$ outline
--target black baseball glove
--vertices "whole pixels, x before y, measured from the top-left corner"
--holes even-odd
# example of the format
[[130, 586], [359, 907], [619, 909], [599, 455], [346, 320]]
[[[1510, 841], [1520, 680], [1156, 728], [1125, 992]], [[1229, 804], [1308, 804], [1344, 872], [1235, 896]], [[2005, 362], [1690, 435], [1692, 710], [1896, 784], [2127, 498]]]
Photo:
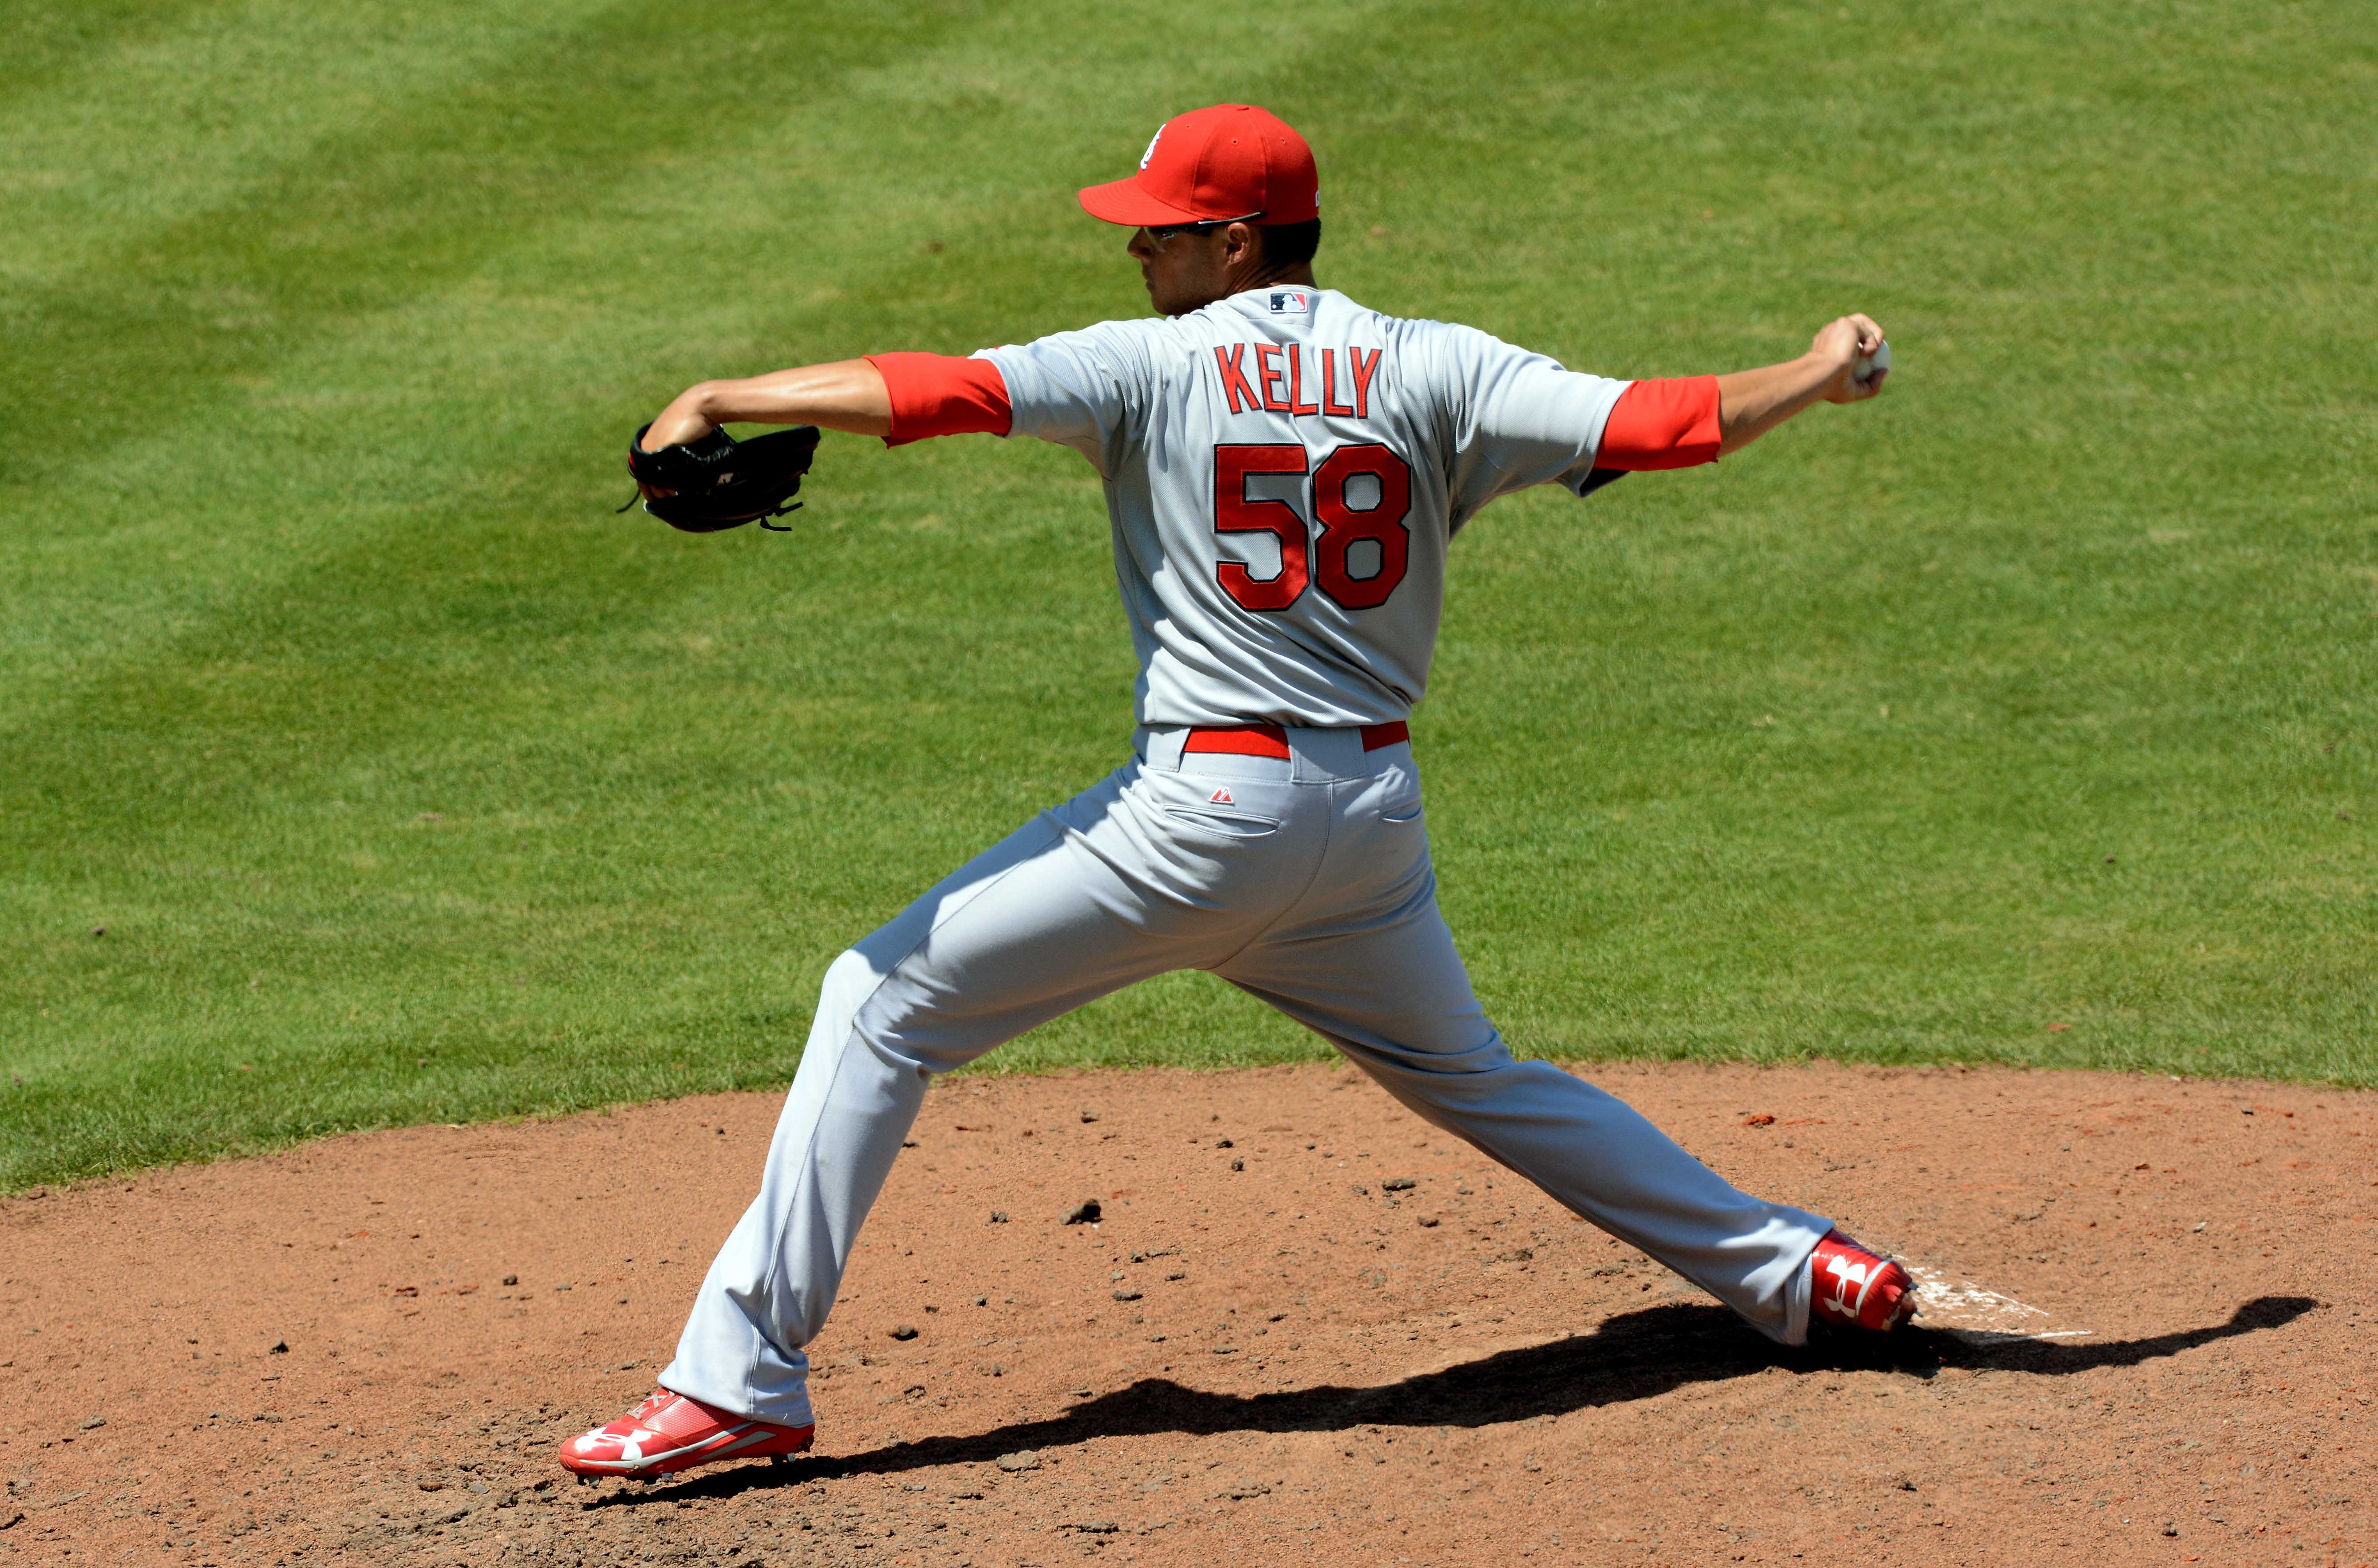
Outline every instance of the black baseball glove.
[[631, 438], [628, 468], [640, 485], [669, 494], [644, 499], [644, 510], [680, 530], [701, 533], [729, 529], [756, 521], [773, 531], [786, 532], [767, 521], [799, 509], [792, 500], [811, 465], [821, 434], [816, 426], [799, 426], [739, 441], [720, 428], [693, 442], [674, 444], [648, 453], [641, 446], [649, 423]]

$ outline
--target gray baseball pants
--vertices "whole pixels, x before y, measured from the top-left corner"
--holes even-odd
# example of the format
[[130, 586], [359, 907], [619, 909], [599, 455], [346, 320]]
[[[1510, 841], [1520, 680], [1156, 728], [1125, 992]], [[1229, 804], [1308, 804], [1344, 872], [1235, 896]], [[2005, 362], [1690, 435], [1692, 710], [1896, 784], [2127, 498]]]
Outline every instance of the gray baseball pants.
[[755, 1199], [711, 1265], [662, 1385], [723, 1409], [785, 1425], [811, 1421], [804, 1347], [823, 1330], [859, 1229], [919, 1108], [931, 1078], [1088, 1001], [1159, 973], [1194, 966], [1219, 975], [1323, 1035], [1423, 1119], [1476, 1146], [1576, 1213], [1701, 1287], [1773, 1340], [1798, 1345], [1808, 1332], [1808, 1260], [1830, 1222], [1739, 1192], [1624, 1103], [1546, 1062], [1515, 1060], [1476, 999], [1436, 903], [1417, 773], [1408, 743], [1366, 751], [1355, 729], [1289, 730], [1290, 760], [1183, 751], [1184, 729], [1143, 729], [1137, 760], [975, 858], [832, 964]]

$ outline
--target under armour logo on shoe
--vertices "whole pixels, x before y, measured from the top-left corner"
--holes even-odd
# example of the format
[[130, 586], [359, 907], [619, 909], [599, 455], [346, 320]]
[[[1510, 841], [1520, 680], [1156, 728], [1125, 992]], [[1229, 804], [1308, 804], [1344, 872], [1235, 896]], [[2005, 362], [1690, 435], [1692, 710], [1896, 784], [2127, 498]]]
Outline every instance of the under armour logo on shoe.
[[1210, 797], [1209, 804], [1221, 805], [1235, 805], [1234, 797], [1227, 788], [1218, 788]]
[[1856, 1263], [1844, 1256], [1836, 1255], [1825, 1260], [1824, 1272], [1832, 1276], [1832, 1294], [1825, 1306], [1847, 1317], [1856, 1318], [1862, 1309], [1866, 1297], [1880, 1271], [1880, 1266]]
[[1904, 1266], [1873, 1253], [1835, 1229], [1823, 1238], [1812, 1257], [1810, 1311], [1815, 1317], [1844, 1325], [1887, 1333], [1914, 1313], [1914, 1284]]

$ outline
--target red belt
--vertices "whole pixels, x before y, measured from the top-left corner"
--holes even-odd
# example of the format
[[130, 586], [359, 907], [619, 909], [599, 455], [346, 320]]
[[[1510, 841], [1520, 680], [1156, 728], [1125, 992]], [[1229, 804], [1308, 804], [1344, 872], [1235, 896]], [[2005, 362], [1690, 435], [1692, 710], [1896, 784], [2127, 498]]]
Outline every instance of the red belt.
[[[1199, 727], [1190, 729], [1183, 748], [1184, 753], [1224, 753], [1287, 760], [1291, 756], [1283, 726], [1260, 724], [1223, 728]], [[1386, 724], [1363, 726], [1361, 734], [1364, 752], [1408, 742], [1408, 724], [1399, 721]]]

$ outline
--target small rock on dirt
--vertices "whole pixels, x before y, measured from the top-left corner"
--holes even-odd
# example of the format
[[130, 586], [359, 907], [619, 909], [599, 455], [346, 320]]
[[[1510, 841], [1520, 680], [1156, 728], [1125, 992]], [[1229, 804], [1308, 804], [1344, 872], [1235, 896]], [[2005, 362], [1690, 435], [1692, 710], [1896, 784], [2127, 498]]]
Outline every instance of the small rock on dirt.
[[1099, 1113], [1091, 1110], [1084, 1109], [1079, 1113], [1081, 1122], [1085, 1124], [1096, 1123], [1099, 1119]]
[[95, 1416], [87, 1419], [80, 1424], [80, 1429], [84, 1430], [95, 1430], [105, 1426], [106, 1422], [104, 1417]]
[[1099, 1200], [1093, 1198], [1084, 1201], [1069, 1213], [1064, 1219], [1065, 1225], [1092, 1224], [1099, 1222], [1102, 1211]]
[[903, 1342], [916, 1339], [919, 1333], [915, 1326], [907, 1324], [898, 1324], [889, 1331], [890, 1337]]
[[277, 1340], [268, 1350], [267, 1354], [288, 1354], [289, 1348], [286, 1340]]
[[1040, 1456], [1034, 1451], [1025, 1450], [1001, 1455], [994, 1462], [998, 1468], [1005, 1472], [1015, 1473], [1036, 1470], [1041, 1466]]
[[1417, 1183], [1414, 1179], [1408, 1177], [1393, 1177], [1381, 1181], [1382, 1190], [1387, 1191], [1408, 1191], [1416, 1187]]
[[1003, 1210], [994, 1210], [991, 1212], [989, 1223], [995, 1224], [1002, 1224], [1008, 1223], [1007, 1214]]

